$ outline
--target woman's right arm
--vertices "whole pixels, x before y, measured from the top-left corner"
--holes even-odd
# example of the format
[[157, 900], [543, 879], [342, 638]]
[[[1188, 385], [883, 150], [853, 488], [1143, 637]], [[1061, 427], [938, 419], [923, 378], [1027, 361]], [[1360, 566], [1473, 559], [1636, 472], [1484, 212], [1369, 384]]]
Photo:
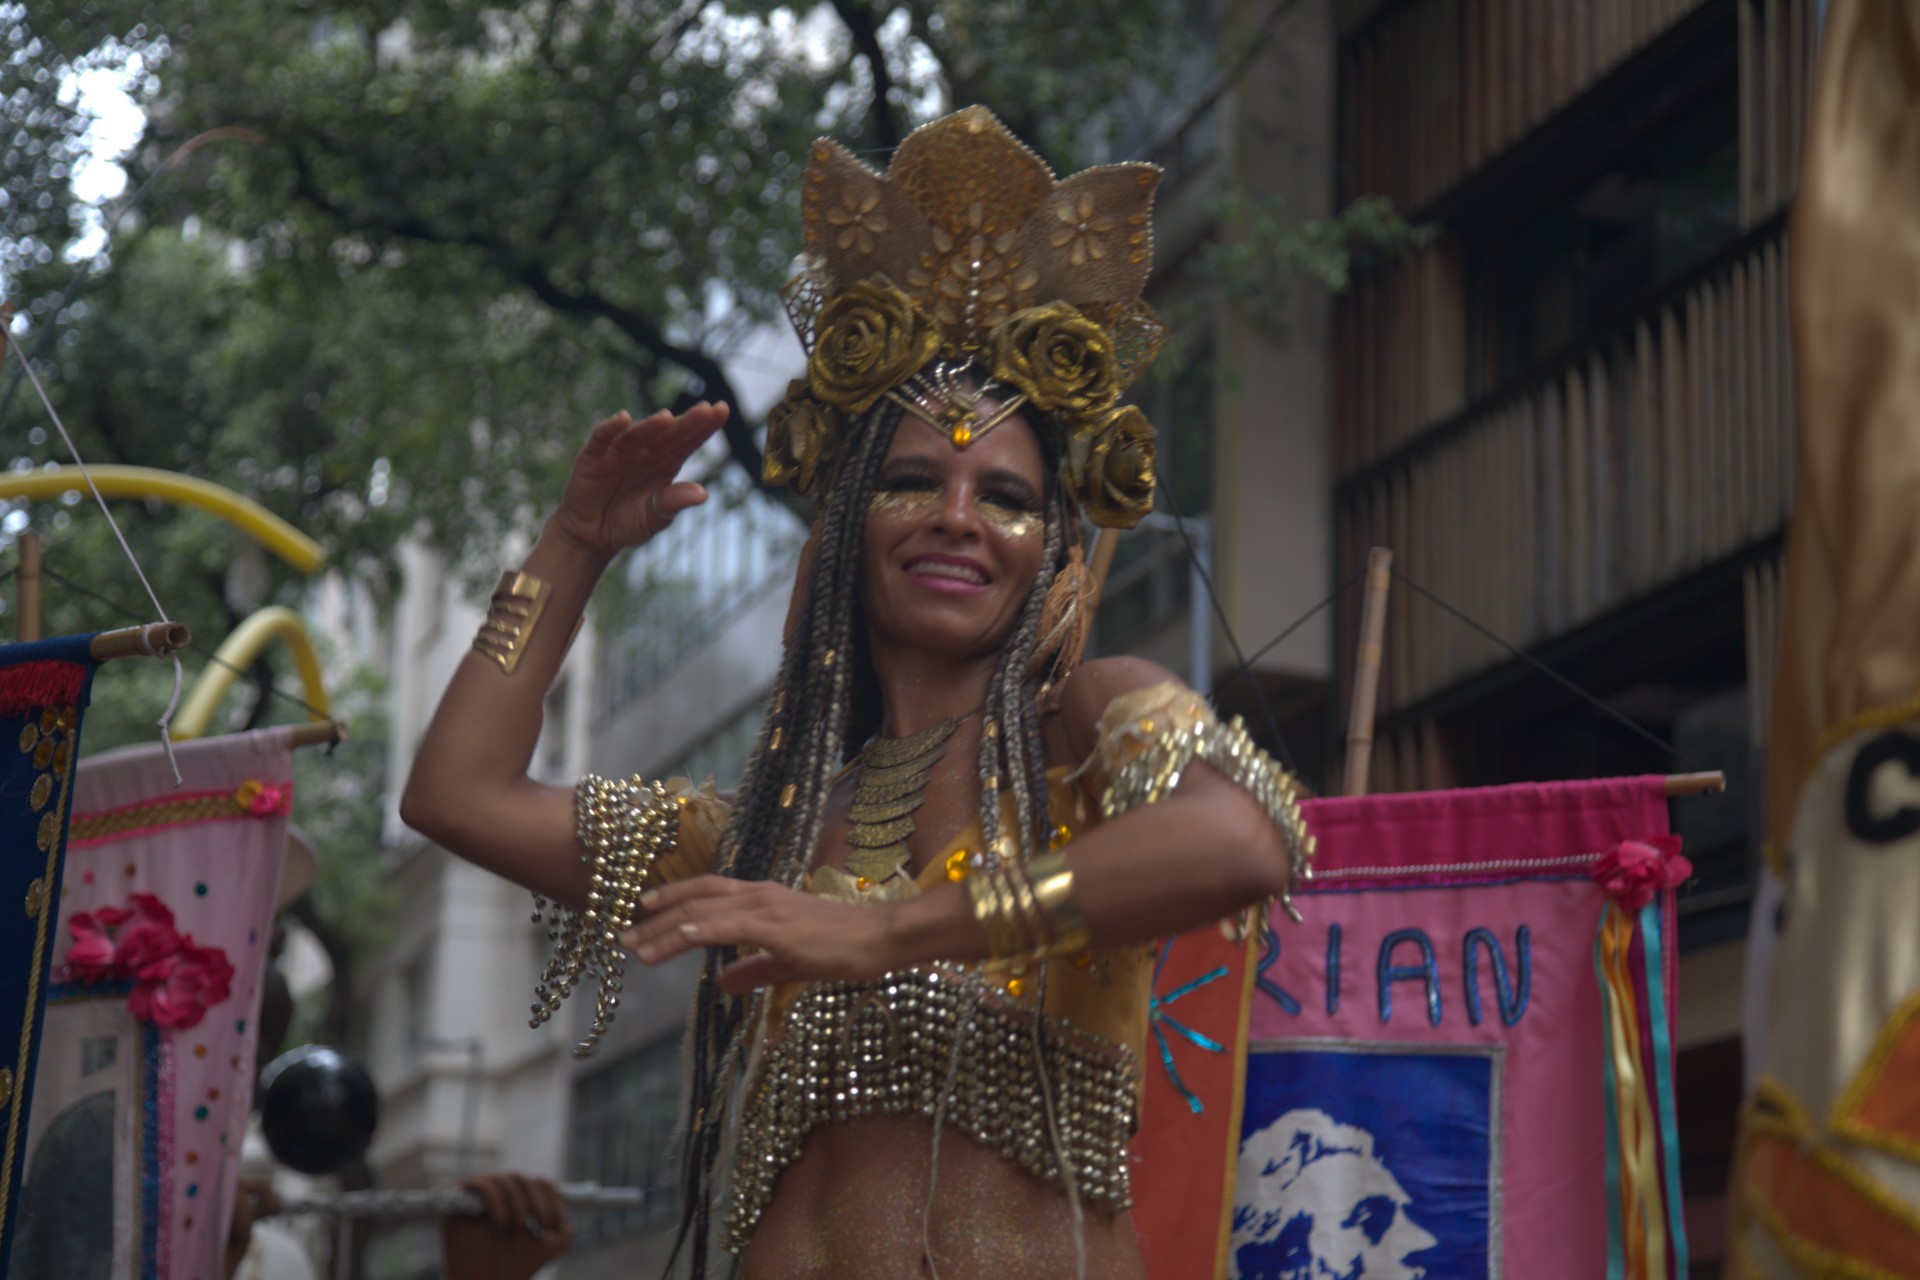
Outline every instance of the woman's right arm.
[[587, 878], [575, 832], [574, 789], [537, 783], [526, 774], [540, 734], [544, 699], [597, 581], [618, 551], [647, 542], [679, 512], [706, 501], [702, 486], [673, 481], [686, 459], [727, 420], [728, 406], [702, 403], [677, 416], [662, 411], [637, 422], [624, 412], [597, 425], [576, 460], [562, 500], [520, 569], [547, 583], [552, 592], [512, 675], [476, 651], [463, 656], [428, 728], [400, 802], [401, 819], [448, 850], [565, 905], [580, 906], [586, 898]]

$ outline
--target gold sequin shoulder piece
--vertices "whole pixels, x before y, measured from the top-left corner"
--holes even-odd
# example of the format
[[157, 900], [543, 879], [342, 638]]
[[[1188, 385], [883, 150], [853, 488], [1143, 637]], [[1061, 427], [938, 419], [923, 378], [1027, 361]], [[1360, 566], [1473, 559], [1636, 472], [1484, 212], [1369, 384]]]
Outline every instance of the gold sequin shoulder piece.
[[[1088, 763], [1104, 820], [1110, 820], [1140, 806], [1157, 803], [1170, 796], [1194, 761], [1208, 764], [1245, 791], [1270, 815], [1280, 832], [1290, 862], [1289, 886], [1299, 883], [1316, 846], [1299, 806], [1300, 790], [1296, 780], [1253, 741], [1239, 717], [1222, 725], [1200, 696], [1173, 681], [1119, 695], [1102, 715], [1098, 740]], [[1288, 890], [1279, 899], [1289, 918], [1299, 921]]]

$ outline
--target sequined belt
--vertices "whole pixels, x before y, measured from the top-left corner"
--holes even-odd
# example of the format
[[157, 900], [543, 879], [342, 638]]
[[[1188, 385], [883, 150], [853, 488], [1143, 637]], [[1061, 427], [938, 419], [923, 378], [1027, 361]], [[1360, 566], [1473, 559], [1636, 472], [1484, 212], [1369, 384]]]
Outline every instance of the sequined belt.
[[[733, 1194], [722, 1242], [733, 1253], [744, 1249], [771, 1198], [776, 1180], [815, 1129], [837, 1121], [867, 1116], [933, 1115], [965, 1009], [972, 1005], [943, 1122], [1048, 1182], [1060, 1181], [1060, 1169], [1049, 1134], [1034, 1032], [1035, 1012], [958, 967], [939, 966], [890, 974], [868, 982], [811, 985], [798, 996], [760, 1066], [740, 1123], [733, 1165]], [[1058, 1018], [1044, 1019], [1045, 1066], [1062, 1142], [1082, 1198], [1113, 1212], [1130, 1207], [1126, 1146], [1136, 1123], [1137, 1064], [1134, 1052]]]

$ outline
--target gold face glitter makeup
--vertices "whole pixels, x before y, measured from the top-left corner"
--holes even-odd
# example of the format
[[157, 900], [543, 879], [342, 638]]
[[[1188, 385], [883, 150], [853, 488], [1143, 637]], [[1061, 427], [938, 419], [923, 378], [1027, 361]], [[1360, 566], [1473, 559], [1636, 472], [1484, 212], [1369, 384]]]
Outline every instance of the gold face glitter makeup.
[[989, 496], [979, 501], [978, 510], [982, 519], [1010, 540], [1022, 541], [1039, 536], [1042, 530], [1041, 518], [1034, 513]]
[[[868, 511], [872, 514], [909, 518], [918, 515], [939, 504], [944, 498], [943, 486], [932, 480], [916, 478], [877, 489], [870, 497]], [[1040, 536], [1044, 527], [1040, 514], [1024, 507], [1015, 499], [990, 491], [976, 498], [976, 510], [981, 520], [1009, 540], [1022, 541]]]
[[929, 481], [926, 488], [879, 488], [869, 498], [869, 513], [901, 517], [917, 515], [936, 505], [941, 500], [941, 490]]

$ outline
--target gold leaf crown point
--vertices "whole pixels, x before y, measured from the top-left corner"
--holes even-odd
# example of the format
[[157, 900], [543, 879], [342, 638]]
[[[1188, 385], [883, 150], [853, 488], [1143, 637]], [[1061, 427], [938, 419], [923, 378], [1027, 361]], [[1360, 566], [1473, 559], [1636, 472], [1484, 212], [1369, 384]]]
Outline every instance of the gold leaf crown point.
[[[1141, 297], [1152, 263], [1151, 210], [1162, 171], [1136, 161], [1095, 167], [1062, 180], [985, 107], [973, 106], [922, 126], [904, 139], [883, 176], [830, 138], [812, 144], [802, 188], [803, 260], [781, 297], [809, 358], [808, 390], [792, 394], [769, 444], [769, 479], [809, 487], [809, 476], [834, 470], [835, 437], [884, 395], [963, 446], [1028, 401], [1079, 446], [1063, 479], [1085, 514], [1102, 526], [1131, 527], [1153, 504], [1153, 432], [1136, 410], [1115, 408], [1115, 399], [1155, 357], [1166, 339], [1165, 325]], [[997, 416], [953, 415], [959, 371], [981, 359], [995, 384], [1018, 389]], [[817, 414], [802, 401], [836, 409]]]
[[[885, 274], [939, 323], [946, 348], [956, 352], [978, 350], [993, 327], [1016, 311], [1041, 302], [1064, 301], [1086, 309], [1138, 302], [1152, 263], [1151, 210], [1161, 171], [1152, 164], [1129, 162], [1096, 167], [1056, 182], [1052, 169], [986, 108], [975, 105], [921, 126], [904, 139], [883, 176], [863, 164], [835, 140], [822, 138], [810, 148], [802, 199], [803, 237], [816, 265], [814, 294], [825, 300], [876, 274]], [[1116, 346], [1139, 359], [1122, 361], [1123, 380], [1137, 376], [1160, 343], [1116, 337]], [[812, 336], [806, 315], [793, 313], [804, 343]], [[1146, 329], [1161, 334], [1157, 320]]]

